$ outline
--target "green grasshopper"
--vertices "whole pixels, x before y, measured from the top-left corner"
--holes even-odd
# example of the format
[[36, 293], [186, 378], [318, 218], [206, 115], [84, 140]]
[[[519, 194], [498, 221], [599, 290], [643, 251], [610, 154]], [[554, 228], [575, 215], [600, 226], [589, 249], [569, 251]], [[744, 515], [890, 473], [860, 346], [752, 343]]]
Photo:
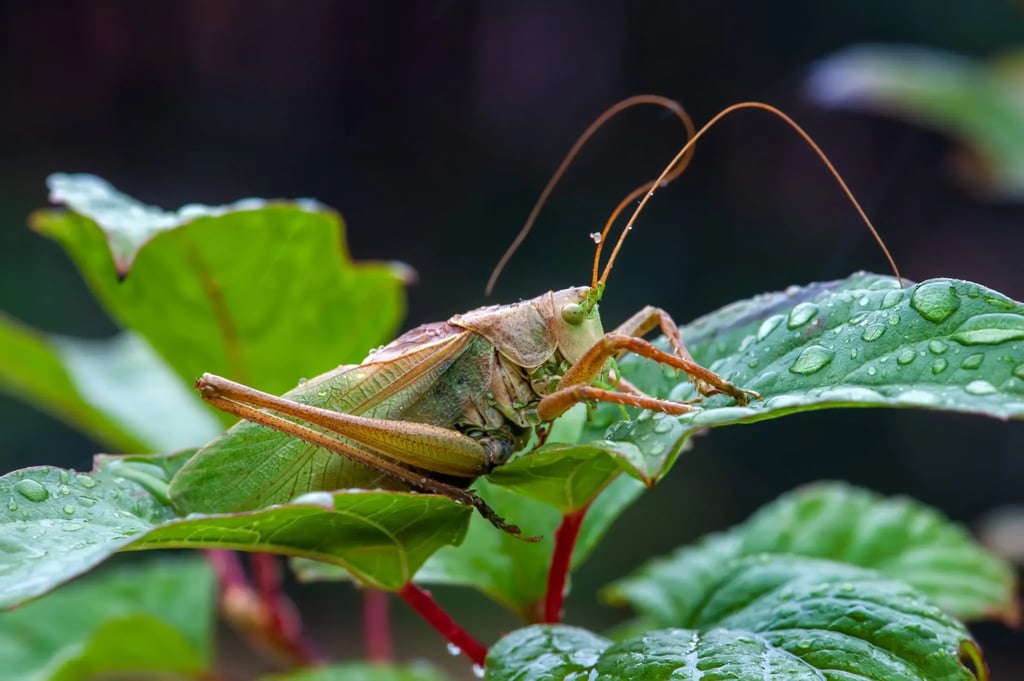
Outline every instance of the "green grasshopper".
[[[620, 203], [598, 238], [591, 286], [552, 291], [514, 304], [483, 307], [410, 330], [357, 365], [344, 365], [307, 381], [280, 397], [207, 373], [195, 383], [205, 401], [243, 420], [200, 450], [171, 482], [171, 498], [188, 502], [209, 478], [211, 461], [235, 461], [232, 474], [259, 477], [260, 500], [249, 496], [243, 484], [192, 510], [226, 512], [249, 509], [258, 503], [283, 503], [304, 492], [345, 488], [390, 488], [441, 494], [474, 507], [497, 527], [518, 537], [520, 528], [507, 523], [467, 487], [526, 447], [533, 432], [543, 435], [548, 424], [578, 403], [607, 402], [678, 415], [701, 407], [647, 396], [614, 373], [614, 358], [628, 351], [685, 373], [694, 381], [700, 395], [726, 394], [743, 406], [758, 393], [738, 387], [693, 361], [684, 345], [676, 324], [666, 311], [648, 305], [613, 330], [604, 332], [597, 307], [619, 248], [653, 190], [670, 182], [687, 164], [694, 144], [719, 118], [738, 108], [763, 108], [778, 114], [810, 141], [792, 120], [766, 104], [746, 103], [727, 108], [696, 133], [680, 105], [653, 95], [625, 99], [596, 120], [577, 142], [540, 197], [528, 221], [492, 275], [489, 290], [502, 266], [529, 230], [543, 202], [585, 140], [610, 117], [630, 106], [646, 103], [664, 105], [682, 119], [687, 128], [689, 141], [655, 181], [641, 186]], [[639, 196], [643, 197], [598, 278], [601, 245], [619, 213]], [[667, 337], [671, 352], [663, 351], [641, 337], [657, 328]], [[820, 149], [811, 143], [878, 238], [876, 232]]]

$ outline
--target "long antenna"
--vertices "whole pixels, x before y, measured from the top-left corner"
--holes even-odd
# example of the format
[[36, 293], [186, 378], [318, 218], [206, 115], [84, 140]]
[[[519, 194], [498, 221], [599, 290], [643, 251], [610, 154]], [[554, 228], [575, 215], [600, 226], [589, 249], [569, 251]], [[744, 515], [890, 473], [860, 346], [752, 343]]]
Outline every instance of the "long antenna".
[[[764, 103], [751, 101], [734, 104], [722, 110], [692, 136], [649, 188], [623, 229], [618, 240], [600, 277], [592, 287], [603, 289], [618, 254], [625, 239], [640, 214], [658, 187], [662, 186], [666, 179], [670, 179], [678, 174], [675, 169], [676, 164], [689, 154], [697, 141], [712, 127], [725, 116], [742, 109], [760, 109], [771, 113], [785, 122], [811, 147], [834, 177], [852, 204], [882, 250], [901, 287], [903, 279], [886, 245], [847, 185], [828, 158], [807, 132], [788, 116], [776, 107]], [[620, 204], [602, 232], [602, 240], [615, 218], [624, 207]]]
[[[691, 119], [681, 105], [670, 99], [656, 95], [635, 95], [622, 100], [610, 107], [591, 123], [573, 145], [545, 187], [530, 213], [524, 225], [491, 273], [485, 291], [487, 295], [491, 293], [497, 280], [507, 263], [529, 233], [541, 209], [567, 169], [586, 143], [602, 126], [619, 113], [635, 106], [646, 104], [652, 104], [665, 108], [673, 113], [681, 120], [687, 131], [688, 139], [694, 135], [694, 126]], [[659, 180], [666, 184], [683, 171], [693, 153], [689, 151], [679, 154]], [[652, 187], [654, 183], [647, 183], [630, 194], [629, 202]], [[624, 206], [620, 205], [615, 214], [620, 213]]]

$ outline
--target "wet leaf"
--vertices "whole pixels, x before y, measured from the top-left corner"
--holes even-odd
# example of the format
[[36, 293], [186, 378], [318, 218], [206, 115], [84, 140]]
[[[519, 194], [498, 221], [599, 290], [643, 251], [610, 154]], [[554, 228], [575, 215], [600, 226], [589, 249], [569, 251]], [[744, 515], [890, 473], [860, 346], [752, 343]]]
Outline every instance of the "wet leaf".
[[486, 678], [496, 681], [547, 679], [706, 679], [711, 677], [741, 681], [761, 681], [767, 678], [852, 678], [882, 681], [973, 681], [976, 677], [960, 659], [961, 649], [977, 650], [963, 626], [905, 583], [885, 579], [876, 572], [837, 563], [794, 556], [754, 556], [721, 564], [717, 581], [705, 588], [704, 598], [679, 621], [678, 628], [656, 630], [613, 644], [580, 629], [563, 626], [534, 626], [511, 633], [496, 644], [489, 653]]
[[934, 510], [905, 497], [887, 498], [839, 483], [819, 483], [787, 494], [759, 510], [753, 517], [724, 533], [708, 537], [696, 546], [681, 548], [668, 556], [651, 561], [629, 577], [613, 583], [604, 593], [611, 602], [631, 604], [657, 626], [675, 626], [706, 597], [705, 588], [719, 579], [720, 566], [731, 559], [751, 555], [787, 554], [830, 559], [877, 570], [885, 576], [909, 583], [957, 618], [965, 619], [998, 617], [1012, 624], [1019, 618], [1014, 574], [1008, 565], [983, 549], [960, 527]]

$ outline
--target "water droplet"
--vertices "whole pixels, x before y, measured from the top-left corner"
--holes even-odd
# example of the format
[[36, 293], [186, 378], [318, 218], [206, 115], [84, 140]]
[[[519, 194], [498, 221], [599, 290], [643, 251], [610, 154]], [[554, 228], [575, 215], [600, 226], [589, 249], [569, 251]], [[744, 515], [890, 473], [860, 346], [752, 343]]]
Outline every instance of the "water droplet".
[[657, 419], [653, 429], [655, 433], [664, 434], [671, 431], [673, 425], [669, 418], [663, 416]]
[[69, 504], [70, 505], [65, 505], [62, 510], [67, 515], [73, 515], [76, 511], [75, 507]]
[[110, 498], [114, 500], [118, 499], [120, 495], [119, 491], [115, 489], [114, 489], [109, 492], [109, 494]]
[[995, 313], [975, 316], [965, 321], [951, 337], [955, 341], [963, 345], [980, 345], [984, 344], [993, 345], [1015, 340], [1024, 339], [1024, 316], [1001, 313]]
[[308, 380], [308, 378], [304, 377], [300, 377], [297, 382], [297, 386], [301, 386], [305, 384]]
[[968, 370], [973, 370], [979, 368], [982, 364], [984, 360], [984, 354], [980, 353], [974, 353], [965, 358], [961, 363], [960, 368]]
[[49, 493], [43, 485], [36, 481], [31, 479], [22, 479], [14, 485], [15, 489], [20, 495], [29, 500], [35, 502], [40, 502], [44, 501], [49, 497]]
[[908, 348], [901, 351], [897, 357], [897, 363], [900, 365], [907, 365], [914, 361], [917, 355], [916, 351], [912, 349]]
[[997, 392], [996, 388], [990, 383], [984, 380], [976, 380], [967, 384], [964, 389], [968, 393], [972, 395], [987, 395]]
[[864, 312], [860, 312], [850, 318], [849, 322], [851, 325], [855, 325], [859, 324], [866, 319], [869, 313]]
[[902, 299], [904, 294], [902, 290], [890, 290], [885, 295], [881, 303], [881, 309], [887, 309], [896, 306]]
[[752, 358], [754, 359], [749, 360], [747, 364], [748, 367], [752, 369], [756, 369], [759, 365], [759, 360], [756, 358]]
[[9, 511], [13, 512], [18, 511], [19, 507], [16, 501], [13, 498], [9, 500], [8, 507]]
[[600, 244], [602, 240], [601, 232], [593, 232], [589, 234], [590, 239], [596, 244]]
[[901, 320], [898, 315], [890, 315], [887, 319], [888, 324], [891, 326], [895, 326], [899, 325]]
[[940, 354], [944, 353], [947, 349], [947, 345], [941, 341], [937, 340], [933, 340], [929, 342], [928, 346], [928, 350], [935, 354]]
[[831, 362], [834, 355], [833, 351], [819, 345], [812, 345], [803, 350], [790, 368], [790, 372], [798, 374], [808, 375], [817, 372]]
[[61, 470], [59, 473], [59, 481], [65, 484], [69, 482], [69, 473], [65, 470]]
[[1016, 366], [1012, 373], [1014, 376], [1023, 380], [1024, 380], [1024, 364]]
[[796, 305], [791, 311], [787, 320], [787, 327], [792, 330], [801, 327], [807, 323], [817, 315], [819, 310], [818, 306], [813, 303], [804, 302]]
[[947, 360], [943, 358], [939, 358], [933, 361], [931, 368], [932, 375], [937, 375], [943, 371], [947, 368], [948, 364]]
[[453, 656], [457, 656], [461, 655], [462, 651], [460, 647], [453, 643], [449, 642], [447, 646], [448, 653]]
[[776, 329], [785, 317], [782, 315], [774, 315], [764, 320], [759, 327], [756, 336], [758, 341], [762, 341]]
[[868, 326], [862, 333], [862, 339], [867, 342], [871, 342], [880, 338], [885, 332], [886, 328], [884, 325], [875, 323]]
[[870, 376], [875, 376], [877, 372], [877, 368], [873, 366], [869, 367], [868, 366], [867, 373]]
[[941, 323], [950, 317], [960, 306], [960, 300], [955, 291], [949, 284], [939, 282], [923, 283], [916, 287], [911, 296], [910, 305], [925, 319], [934, 323]]
[[71, 492], [70, 488], [68, 485], [64, 484], [59, 487], [59, 492], [61, 496], [67, 495]]
[[[485, 675], [485, 670], [484, 666], [478, 664], [474, 664], [472, 668], [472, 672], [475, 678], [482, 679]], [[591, 671], [596, 671], [595, 669]]]

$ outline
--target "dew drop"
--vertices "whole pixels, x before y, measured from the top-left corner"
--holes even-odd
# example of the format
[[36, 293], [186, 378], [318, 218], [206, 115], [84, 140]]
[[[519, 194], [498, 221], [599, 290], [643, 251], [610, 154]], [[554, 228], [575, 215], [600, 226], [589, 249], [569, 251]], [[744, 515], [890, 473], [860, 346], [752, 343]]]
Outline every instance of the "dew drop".
[[10, 512], [16, 512], [19, 508], [19, 506], [16, 501], [12, 498], [13, 499], [10, 499], [8, 504], [7, 506]]
[[859, 353], [858, 349], [856, 348], [852, 348], [849, 353], [851, 359], [856, 359]]
[[976, 380], [967, 384], [964, 389], [968, 393], [972, 395], [987, 395], [997, 392], [996, 388], [990, 383], [984, 380]]
[[65, 505], [62, 510], [67, 515], [74, 515], [76, 511], [75, 507], [69, 504], [70, 505]]
[[980, 353], [974, 353], [965, 358], [961, 363], [960, 367], [963, 369], [970, 370], [978, 369], [982, 364], [984, 360], [984, 354]]
[[1002, 313], [994, 313], [975, 316], [965, 321], [951, 337], [955, 341], [963, 345], [995, 345], [1010, 341], [1024, 339], [1024, 317], [1019, 315]]
[[815, 373], [824, 367], [832, 361], [834, 355], [833, 351], [819, 345], [812, 345], [803, 350], [790, 368], [790, 372], [798, 374], [807, 375]]
[[1014, 376], [1023, 380], [1024, 380], [1024, 364], [1016, 366], [1012, 373]]
[[887, 319], [888, 324], [891, 326], [896, 326], [900, 324], [901, 318], [897, 315], [890, 315]]
[[70, 494], [70, 487], [66, 484], [64, 484], [59, 487], [59, 491], [60, 495], [65, 496], [69, 494]]
[[472, 672], [475, 678], [482, 679], [485, 675], [485, 669], [482, 665], [474, 664], [472, 668]]
[[669, 433], [672, 429], [672, 423], [668, 418], [662, 417], [657, 419], [653, 429], [655, 433], [662, 434]]
[[883, 324], [872, 324], [865, 328], [861, 336], [864, 341], [871, 342], [880, 338], [885, 332], [886, 328]]
[[65, 484], [69, 482], [69, 473], [65, 470], [61, 470], [59, 473], [59, 481]]
[[875, 376], [877, 372], [877, 368], [873, 366], [869, 367], [868, 366], [867, 373], [870, 376]]
[[748, 367], [752, 369], [756, 369], [759, 365], [759, 360], [756, 358], [752, 358], [754, 359], [749, 360], [747, 364]]
[[804, 326], [806, 324], [818, 314], [819, 309], [817, 305], [813, 303], [804, 302], [796, 305], [789, 314], [787, 321], [787, 327], [791, 330]]
[[929, 342], [928, 347], [929, 351], [935, 354], [940, 354], [944, 353], [947, 349], [947, 345], [941, 341], [937, 340], [933, 340]]
[[461, 655], [462, 651], [460, 647], [453, 643], [449, 642], [447, 646], [448, 653], [453, 656], [457, 656]]
[[911, 296], [910, 305], [915, 310], [925, 319], [934, 323], [941, 323], [950, 317], [960, 306], [960, 300], [955, 291], [949, 284], [938, 282], [932, 282], [919, 285], [914, 290]]
[[16, 483], [14, 487], [19, 494], [30, 501], [37, 502], [45, 501], [49, 497], [49, 493], [43, 485], [36, 481], [31, 479], [23, 479]]
[[881, 309], [886, 309], [894, 307], [901, 302], [904, 294], [902, 290], [892, 290], [887, 292], [881, 303]]
[[762, 341], [776, 329], [785, 317], [782, 315], [774, 315], [764, 320], [759, 327], [756, 336], [758, 341]]
[[592, 232], [589, 236], [592, 241], [596, 244], [600, 244], [602, 240], [602, 236], [600, 232]]
[[947, 360], [943, 358], [939, 358], [933, 361], [931, 368], [932, 375], [938, 375], [947, 368], [948, 364]]
[[897, 357], [897, 363], [900, 365], [907, 365], [913, 362], [917, 355], [916, 351], [908, 348], [901, 351]]

